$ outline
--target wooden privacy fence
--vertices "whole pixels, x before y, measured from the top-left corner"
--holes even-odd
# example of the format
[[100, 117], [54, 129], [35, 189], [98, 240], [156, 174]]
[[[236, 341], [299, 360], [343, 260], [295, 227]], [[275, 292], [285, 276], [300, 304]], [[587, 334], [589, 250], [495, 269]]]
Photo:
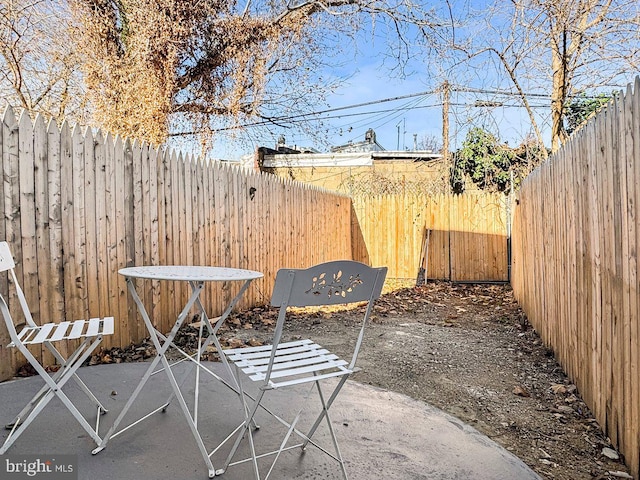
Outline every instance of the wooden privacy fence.
[[[508, 281], [508, 198], [500, 194], [482, 194], [424, 196], [410, 194], [375, 196], [356, 196], [352, 198], [355, 217], [352, 235], [354, 244], [353, 257], [374, 265], [387, 265], [390, 278], [416, 278], [421, 262], [421, 252], [426, 251], [428, 259], [426, 270], [428, 278], [458, 281]], [[428, 248], [424, 249], [425, 229], [429, 230]]]
[[[245, 296], [241, 307], [267, 302], [277, 268], [303, 266], [351, 256], [351, 202], [347, 197], [262, 174], [249, 173], [217, 163], [207, 163], [166, 150], [62, 123], [59, 128], [54, 121], [46, 125], [40, 116], [33, 123], [26, 114], [17, 119], [11, 107], [4, 112], [0, 134], [1, 169], [4, 181], [0, 185], [0, 239], [7, 239], [17, 261], [17, 275], [25, 291], [36, 322], [113, 315], [117, 322], [116, 333], [105, 340], [105, 346], [125, 346], [146, 336], [146, 330], [117, 270], [126, 266], [148, 264], [219, 265], [257, 270], [266, 274], [263, 280], [254, 282]], [[167, 282], [140, 284], [143, 298], [160, 330], [168, 331], [185, 301], [187, 286]], [[218, 315], [240, 285], [208, 285], [203, 300], [210, 315]], [[17, 360], [5, 346], [9, 341], [3, 322], [0, 328], [0, 380], [13, 375]], [[6, 275], [0, 279], [0, 290], [9, 291]], [[17, 312], [15, 295], [10, 295], [10, 309]], [[53, 358], [44, 358], [45, 363], [53, 363]]]
[[[143, 339], [147, 332], [118, 269], [134, 265], [219, 265], [262, 271], [266, 278], [252, 283], [239, 308], [268, 302], [277, 269], [284, 267], [303, 267], [329, 260], [351, 258], [373, 265], [389, 265], [391, 278], [416, 278], [426, 229], [429, 233], [427, 274], [429, 278], [462, 280], [507, 280], [507, 203], [502, 195], [437, 196], [431, 197], [410, 195], [350, 198], [266, 174], [249, 172], [217, 162], [205, 162], [164, 149], [63, 123], [45, 125], [43, 118], [16, 117], [11, 107], [4, 112], [0, 134], [0, 167], [4, 180], [0, 185], [0, 239], [8, 240], [18, 263], [17, 273], [37, 322], [108, 316], [116, 317], [116, 333], [105, 340], [105, 347], [125, 346]], [[187, 298], [188, 286], [169, 282], [147, 282], [138, 286], [158, 328], [167, 332]], [[211, 316], [218, 315], [237, 291], [239, 284], [209, 285], [203, 299]], [[9, 341], [5, 327], [0, 325], [0, 380], [10, 377], [19, 362], [5, 346]], [[5, 275], [0, 280], [0, 290], [9, 293], [10, 309], [17, 312], [15, 297]], [[46, 365], [54, 362], [47, 352], [38, 351]]]
[[533, 325], [546, 343], [552, 347], [568, 375], [574, 380], [582, 396], [613, 443], [623, 454], [636, 479], [640, 472], [640, 300], [638, 296], [638, 248], [640, 244], [638, 209], [640, 205], [640, 80], [636, 79], [633, 91], [630, 86], [574, 136], [560, 151], [528, 177], [522, 186], [513, 221], [513, 266], [512, 283], [516, 297]]

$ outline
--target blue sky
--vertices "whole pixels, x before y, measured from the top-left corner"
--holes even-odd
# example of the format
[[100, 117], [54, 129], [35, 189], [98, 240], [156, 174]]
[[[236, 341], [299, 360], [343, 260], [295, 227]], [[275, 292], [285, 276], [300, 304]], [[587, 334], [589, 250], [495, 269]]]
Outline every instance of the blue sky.
[[[332, 137], [335, 144], [362, 141], [366, 130], [373, 128], [376, 133], [377, 141], [388, 150], [413, 148], [415, 133], [419, 142], [426, 136], [441, 138], [442, 120], [441, 95], [435, 94], [407, 98], [370, 105], [344, 111], [347, 116], [332, 121], [335, 131]], [[395, 78], [381, 68], [375, 57], [365, 60], [356, 66], [356, 70], [343, 87], [328, 99], [329, 104], [337, 106], [352, 105], [434, 91], [434, 87], [428, 84], [423, 77], [416, 75], [403, 79]], [[364, 114], [355, 116], [358, 112]]]
[[[311, 135], [297, 128], [273, 128], [271, 132], [263, 131], [254, 142], [241, 146], [242, 142], [231, 139], [227, 143], [221, 138], [216, 151], [221, 157], [228, 158], [238, 154], [238, 147], [242, 153], [251, 153], [261, 140], [261, 146], [273, 147], [280, 135], [284, 136], [288, 145], [295, 145], [315, 148], [326, 152], [328, 145], [335, 146], [364, 140], [365, 132], [370, 128], [374, 129], [378, 143], [388, 150], [413, 148], [415, 133], [420, 142], [425, 136], [441, 138], [442, 126], [442, 116], [441, 99], [437, 94], [376, 103], [382, 100], [434, 90], [416, 75], [405, 79], [394, 78], [381, 68], [379, 57], [359, 57], [358, 62], [352, 65], [352, 69], [341, 68], [340, 71], [325, 73], [345, 79], [342, 86], [326, 99], [327, 108], [321, 106], [318, 110], [341, 109], [321, 116], [324, 120], [318, 127], [317, 135]], [[369, 102], [373, 104], [357, 108], [342, 108]]]
[[[335, 146], [364, 140], [365, 132], [370, 128], [374, 129], [378, 143], [388, 150], [414, 149], [414, 134], [419, 148], [434, 141], [440, 146], [442, 142], [442, 96], [438, 93], [376, 103], [383, 100], [435, 91], [439, 85], [437, 81], [430, 81], [426, 76], [417, 74], [403, 79], [391, 76], [385, 69], [381, 68], [379, 57], [360, 58], [351, 71], [342, 69], [334, 74], [346, 79], [342, 87], [327, 98], [328, 109], [341, 109], [322, 115], [326, 118], [315, 136], [295, 128], [275, 128], [270, 131], [253, 131], [253, 141], [220, 138], [214, 151], [214, 157], [233, 160], [254, 151], [257, 146], [273, 147], [281, 134], [285, 137], [287, 145], [312, 147], [322, 151], [328, 151], [327, 144]], [[529, 132], [529, 121], [523, 109], [515, 107], [515, 100], [502, 102], [507, 106], [493, 108], [472, 106], [477, 100], [486, 101], [496, 99], [494, 94], [470, 94], [451, 92], [450, 127], [451, 150], [459, 147], [468, 129], [472, 126], [480, 126], [500, 135], [501, 139], [516, 147]], [[548, 112], [548, 104], [543, 100], [536, 103], [542, 107], [536, 110], [543, 114]], [[372, 103], [359, 108], [340, 108], [364, 103]], [[490, 85], [483, 81], [484, 87], [493, 90]]]
[[[417, 55], [407, 64], [407, 71], [413, 72], [402, 79], [390, 72], [384, 39], [373, 39], [376, 43], [371, 46], [372, 36], [364, 30], [351, 49], [335, 57], [335, 68], [327, 67], [321, 74], [325, 78], [342, 80], [342, 86], [335, 91], [318, 110], [335, 110], [319, 116], [323, 119], [312, 133], [293, 127], [251, 128], [241, 139], [220, 135], [213, 152], [213, 157], [233, 160], [255, 151], [258, 146], [274, 147], [280, 135], [285, 137], [287, 145], [313, 147], [320, 151], [328, 151], [329, 147], [364, 140], [365, 132], [370, 128], [374, 129], [378, 143], [388, 150], [414, 149], [414, 138], [420, 148], [424, 143], [442, 145], [442, 96], [437, 91], [442, 79], [435, 73], [441, 69]], [[473, 126], [483, 127], [515, 147], [530, 133], [530, 124], [523, 108], [517, 106], [516, 98], [488, 93], [464, 93], [455, 91], [451, 93], [450, 126], [450, 149], [454, 150], [460, 146], [466, 132]], [[461, 87], [469, 87], [488, 91], [511, 90], [510, 85], [499, 81], [484, 67], [475, 71], [471, 70], [468, 77], [458, 79]], [[541, 99], [535, 112], [545, 116], [549, 110], [548, 101]], [[474, 107], [477, 101], [502, 103], [500, 107]], [[364, 103], [369, 104], [358, 108], [342, 108]], [[422, 92], [436, 92], [419, 96], [412, 96]], [[397, 97], [405, 97], [394, 101], [382, 101]], [[545, 121], [540, 121], [541, 128], [545, 128]]]

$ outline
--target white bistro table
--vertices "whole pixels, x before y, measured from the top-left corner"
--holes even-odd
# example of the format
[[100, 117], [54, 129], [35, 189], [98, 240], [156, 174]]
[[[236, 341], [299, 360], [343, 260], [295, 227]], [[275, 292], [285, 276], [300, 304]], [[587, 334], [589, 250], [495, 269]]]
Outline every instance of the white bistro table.
[[[209, 471], [209, 478], [215, 477], [215, 470], [198, 429], [197, 420], [199, 373], [202, 368], [229, 387], [238, 392], [237, 387], [232, 386], [200, 363], [201, 354], [212, 342], [220, 352], [221, 346], [217, 337], [217, 332], [253, 280], [263, 277], [262, 273], [249, 270], [208, 266], [140, 266], [123, 268], [118, 272], [125, 277], [130, 292], [144, 321], [157, 354], [112, 426], [96, 449], [91, 452], [96, 454], [105, 448], [110, 439], [122, 433], [153, 414], [166, 409], [173, 397], [177, 399]], [[137, 292], [134, 283], [134, 279], [188, 282], [191, 288], [191, 295], [176, 320], [171, 330], [166, 336], [155, 328], [140, 297]], [[174, 393], [163, 405], [118, 431], [118, 427], [147, 381], [153, 373], [160, 362]], [[238, 293], [213, 325], [205, 311], [200, 296], [206, 282], [244, 282]], [[172, 345], [177, 348], [186, 359], [197, 365], [194, 410], [192, 415], [182, 394], [166, 355], [167, 350]], [[194, 305], [200, 314], [200, 340], [204, 326], [207, 330], [207, 337], [204, 342], [198, 341], [198, 352], [194, 355], [189, 355], [173, 344], [176, 335]], [[219, 355], [227, 367], [225, 355]]]

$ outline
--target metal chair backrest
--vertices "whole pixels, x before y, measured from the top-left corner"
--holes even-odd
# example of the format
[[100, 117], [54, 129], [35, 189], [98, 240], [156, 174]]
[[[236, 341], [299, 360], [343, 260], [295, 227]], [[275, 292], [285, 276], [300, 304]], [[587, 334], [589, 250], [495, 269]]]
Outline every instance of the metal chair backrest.
[[271, 301], [271, 305], [280, 307], [279, 313], [273, 340], [273, 349], [265, 383], [269, 383], [273, 360], [276, 355], [277, 345], [281, 339], [288, 307], [299, 307], [326, 306], [368, 301], [349, 367], [354, 368], [364, 336], [365, 328], [373, 307], [373, 303], [381, 294], [387, 271], [387, 267], [380, 267], [374, 268], [359, 262], [347, 260], [341, 260], [320, 264], [304, 269], [282, 269], [278, 271]]
[[[272, 455], [276, 456], [264, 479], [269, 478], [278, 459], [283, 451], [298, 447], [304, 451], [309, 442], [340, 463], [343, 475], [347, 480], [346, 471], [329, 415], [329, 409], [350, 376], [355, 371], [355, 365], [362, 342], [367, 321], [372, 311], [374, 302], [381, 294], [387, 271], [387, 267], [373, 268], [359, 262], [342, 260], [320, 264], [306, 269], [280, 269], [276, 276], [271, 305], [279, 307], [278, 318], [272, 344], [228, 349], [221, 351], [235, 367], [234, 375], [244, 407], [245, 419], [221, 472], [233, 465], [252, 460], [255, 479], [261, 480], [257, 459]], [[363, 315], [361, 307], [355, 310], [362, 319], [350, 362], [310, 339], [298, 339], [280, 342], [289, 307], [314, 307], [351, 304], [355, 302], [367, 302]], [[278, 450], [258, 455], [255, 448], [252, 430], [255, 426], [255, 414], [261, 406], [281, 424], [288, 426], [288, 430]], [[270, 390], [306, 385], [310, 385], [305, 396], [299, 402], [302, 406], [293, 420], [289, 423], [264, 406], [263, 399]], [[309, 401], [312, 390], [317, 390], [322, 409], [306, 435], [298, 430], [298, 420]], [[324, 419], [327, 424], [335, 451], [335, 455], [311, 439]], [[231, 463], [242, 440], [247, 437], [250, 444], [251, 458]], [[244, 394], [241, 374], [254, 382], [262, 382], [255, 398]], [[330, 379], [337, 380], [328, 396], [323, 393], [321, 384]], [[293, 434], [300, 436], [304, 442], [294, 446], [290, 446], [289, 439]]]
[[[15, 274], [15, 263], [8, 244], [5, 240], [0, 243], [0, 272], [8, 271], [12, 281], [16, 289], [17, 296], [26, 321], [29, 326], [35, 327], [36, 325], [33, 319], [27, 303], [26, 298]], [[6, 326], [13, 343], [18, 342], [18, 336], [14, 322], [8, 308], [7, 301], [0, 291], [0, 310], [4, 319]]]
[[278, 271], [270, 305], [279, 307], [283, 305], [299, 307], [333, 305], [375, 300], [380, 296], [386, 275], [387, 267], [373, 268], [359, 262], [343, 260], [320, 264], [306, 269], [282, 269]]

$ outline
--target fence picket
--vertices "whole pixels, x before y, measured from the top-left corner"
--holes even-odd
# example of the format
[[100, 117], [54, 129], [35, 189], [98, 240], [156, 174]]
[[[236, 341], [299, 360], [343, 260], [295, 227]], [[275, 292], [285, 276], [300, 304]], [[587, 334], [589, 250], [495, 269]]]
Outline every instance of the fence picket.
[[[640, 302], [638, 298], [638, 269], [640, 238], [639, 215], [638, 211], [640, 199], [640, 145], [640, 93], [640, 77], [636, 77], [634, 88], [635, 95], [632, 94], [631, 89], [627, 90], [628, 108], [625, 140], [627, 144], [627, 180], [630, 203], [633, 207], [629, 209], [631, 215], [629, 219], [630, 265], [630, 273], [629, 282], [631, 303], [630, 307], [631, 319], [630, 338], [631, 342], [630, 361], [631, 411], [630, 418], [625, 420], [629, 429], [630, 441], [626, 454], [629, 465], [640, 466], [640, 427], [640, 404], [637, 400], [640, 396], [640, 332]], [[640, 468], [636, 467], [636, 476]]]
[[95, 157], [97, 149], [91, 129], [87, 128], [84, 135], [84, 209], [85, 239], [87, 291], [87, 312], [100, 312], [100, 286], [98, 258], [98, 206], [97, 178], [100, 174], [96, 171], [99, 159]]
[[[109, 228], [107, 192], [109, 181], [107, 174], [107, 145], [101, 131], [97, 131], [94, 140], [95, 178], [95, 208], [96, 226], [95, 253], [97, 265], [97, 274], [98, 284], [97, 288], [99, 300], [98, 317], [110, 316], [110, 306], [109, 301], [110, 295], [108, 255], [109, 247]], [[114, 339], [108, 336], [103, 339], [105, 349], [113, 346]]]
[[[10, 378], [14, 371], [14, 356], [11, 351], [6, 345], [11, 342], [7, 328], [0, 328], [0, 379]], [[6, 158], [8, 155], [10, 141], [9, 136], [10, 133], [7, 118], [9, 111], [13, 112], [10, 108], [6, 108], [3, 113], [0, 125], [0, 171], [4, 177], [5, 164], [7, 163]], [[3, 180], [0, 184], [0, 234], [3, 238], [7, 238], [7, 233], [5, 225], [5, 186]], [[8, 278], [4, 275], [0, 275], [0, 288], [2, 292], [8, 292]]]
[[543, 339], [554, 351], [567, 373], [577, 385], [582, 396], [611, 441], [623, 454], [634, 476], [640, 474], [640, 407], [637, 400], [640, 390], [640, 341], [638, 287], [638, 248], [640, 240], [637, 211], [640, 199], [640, 79], [636, 78], [635, 85], [612, 101], [569, 140], [567, 144], [523, 182], [514, 214], [513, 251], [514, 265], [512, 281], [515, 295], [532, 323]]

